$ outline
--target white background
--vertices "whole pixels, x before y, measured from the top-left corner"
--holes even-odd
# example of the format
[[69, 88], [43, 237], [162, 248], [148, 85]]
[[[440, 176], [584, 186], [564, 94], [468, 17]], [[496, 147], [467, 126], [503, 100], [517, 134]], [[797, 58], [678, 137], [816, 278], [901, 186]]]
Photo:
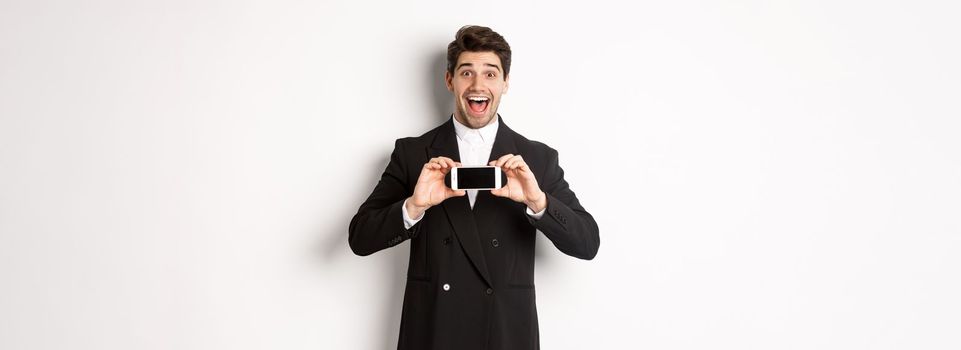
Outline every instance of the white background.
[[348, 223], [383, 171], [396, 138], [419, 135], [444, 121], [453, 109], [442, 82], [445, 47], [462, 24], [487, 24], [505, 36], [515, 50], [510, 90], [499, 110], [508, 126], [559, 150], [569, 183], [600, 226], [601, 246], [596, 260], [586, 262], [565, 256], [539, 238], [536, 281], [543, 349], [961, 349], [961, 140], [959, 6], [952, 1], [661, 1], [630, 5], [604, 1], [507, 3], [310, 1], [1, 1], [0, 6], [0, 349], [389, 349], [396, 346], [408, 244], [366, 257], [352, 256], [346, 241]]

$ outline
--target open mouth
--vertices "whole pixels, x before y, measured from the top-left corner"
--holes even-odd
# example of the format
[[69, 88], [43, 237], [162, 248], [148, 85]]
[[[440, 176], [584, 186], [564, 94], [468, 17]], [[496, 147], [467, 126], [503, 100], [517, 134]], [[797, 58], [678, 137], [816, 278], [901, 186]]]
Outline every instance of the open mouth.
[[472, 113], [477, 114], [483, 114], [487, 110], [490, 100], [487, 96], [471, 96], [467, 98], [468, 107]]

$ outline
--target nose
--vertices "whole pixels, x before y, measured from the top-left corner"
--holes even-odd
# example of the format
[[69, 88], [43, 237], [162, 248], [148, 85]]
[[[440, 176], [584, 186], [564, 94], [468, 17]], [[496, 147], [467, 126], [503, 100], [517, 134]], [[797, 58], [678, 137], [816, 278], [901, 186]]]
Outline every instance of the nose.
[[483, 84], [482, 86], [482, 81], [483, 80], [478, 77], [474, 76], [471, 80], [470, 86], [469, 86], [471, 90], [482, 90]]

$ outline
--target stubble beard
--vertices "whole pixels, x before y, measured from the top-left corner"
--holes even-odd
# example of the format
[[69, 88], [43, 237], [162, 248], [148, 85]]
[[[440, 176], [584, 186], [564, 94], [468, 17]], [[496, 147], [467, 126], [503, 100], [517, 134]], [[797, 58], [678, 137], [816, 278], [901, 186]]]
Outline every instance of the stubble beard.
[[469, 116], [469, 107], [462, 101], [457, 101], [457, 109], [460, 118], [458, 120], [463, 124], [472, 129], [478, 129], [488, 125], [491, 123], [497, 114], [497, 110], [499, 106], [499, 98], [496, 102], [492, 100], [485, 117], [483, 125], [476, 125], [477, 119], [473, 118]]

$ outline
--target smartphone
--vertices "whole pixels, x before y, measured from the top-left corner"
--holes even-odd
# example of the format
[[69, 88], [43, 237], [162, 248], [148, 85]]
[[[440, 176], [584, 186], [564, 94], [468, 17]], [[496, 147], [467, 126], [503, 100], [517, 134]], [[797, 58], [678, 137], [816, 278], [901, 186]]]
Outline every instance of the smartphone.
[[454, 190], [490, 190], [503, 187], [507, 182], [506, 176], [502, 171], [500, 167], [490, 166], [478, 166], [476, 167], [456, 167], [452, 168], [445, 180], [448, 186]]

